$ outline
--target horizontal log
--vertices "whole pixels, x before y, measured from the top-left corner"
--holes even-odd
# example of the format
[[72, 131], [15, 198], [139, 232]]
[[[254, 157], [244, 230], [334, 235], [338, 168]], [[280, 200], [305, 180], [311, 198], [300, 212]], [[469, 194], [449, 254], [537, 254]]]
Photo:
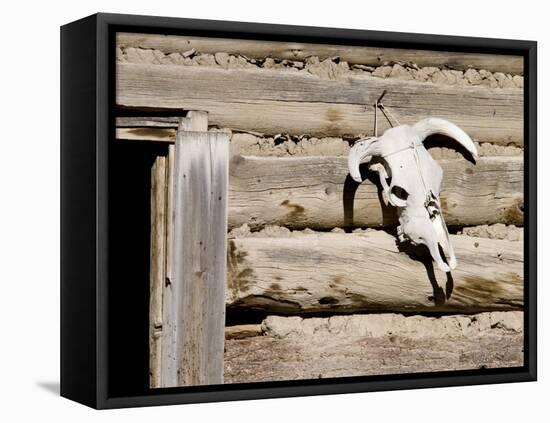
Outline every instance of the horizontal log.
[[415, 63], [420, 66], [431, 66], [463, 70], [470, 68], [480, 69], [515, 74], [523, 74], [523, 58], [519, 56], [409, 49], [404, 49], [358, 46], [336, 45], [290, 42], [266, 41], [198, 37], [172, 36], [131, 33], [117, 33], [117, 46], [152, 49], [160, 50], [166, 54], [175, 53], [184, 53], [194, 50], [201, 53], [212, 53], [223, 52], [237, 55], [242, 54], [249, 58], [262, 59], [268, 57], [282, 59], [302, 61], [311, 56], [316, 56], [322, 59], [336, 56], [352, 64], [361, 64], [371, 66], [377, 66], [398, 63]]
[[[268, 317], [262, 325], [269, 324], [265, 335], [242, 339], [226, 340], [224, 379], [226, 383], [234, 383], [323, 378], [490, 368], [521, 367], [523, 363], [523, 331], [521, 325], [523, 318], [521, 311], [501, 313], [483, 313], [470, 316], [451, 316], [435, 319], [420, 316], [406, 317], [388, 314], [380, 315], [359, 315], [301, 319], [296, 317], [276, 318], [278, 326], [293, 332], [286, 336], [271, 333], [274, 317]], [[383, 320], [389, 321], [388, 331], [384, 330]], [[446, 326], [446, 330], [440, 331], [441, 326]]]
[[[370, 179], [358, 186], [349, 178], [346, 157], [303, 157], [281, 158], [245, 156], [234, 156], [230, 164], [229, 227], [237, 227], [245, 223], [255, 229], [268, 224], [297, 228], [328, 229], [336, 227], [394, 226], [397, 221], [395, 208], [384, 206], [377, 186]], [[488, 157], [478, 159], [476, 166], [464, 159], [440, 160], [444, 173], [441, 199], [447, 225], [478, 225], [492, 223], [523, 224], [523, 159], [519, 157]]]
[[[254, 229], [269, 225], [277, 225], [297, 229], [309, 228], [316, 229], [331, 229], [335, 227], [378, 227], [398, 224], [395, 209], [385, 206], [381, 200], [378, 188], [371, 180], [363, 182], [359, 187], [348, 178], [346, 157], [272, 157], [234, 156], [230, 164], [229, 201], [229, 227], [234, 228], [246, 223]], [[518, 156], [481, 157], [475, 166], [464, 160], [440, 160], [444, 173], [441, 199], [447, 224], [453, 226], [472, 226], [499, 223], [523, 226], [523, 158]], [[137, 131], [132, 139], [150, 139], [147, 134], [140, 135]], [[120, 131], [142, 128], [119, 128]]]
[[281, 238], [263, 237], [234, 238], [229, 240], [228, 255], [228, 291], [226, 301], [228, 307], [294, 314], [302, 313], [375, 311], [408, 312], [460, 312], [469, 313], [494, 310], [517, 310], [523, 307], [523, 243], [461, 236], [451, 236], [458, 262], [457, 268], [448, 276], [433, 267], [431, 259], [424, 251], [418, 248], [408, 254], [399, 250], [395, 237], [382, 231], [370, 231], [362, 234], [314, 233]]
[[[357, 75], [335, 80], [322, 79], [307, 72], [260, 69], [228, 69], [194, 66], [117, 63], [117, 106], [141, 109], [205, 110], [209, 112], [210, 125], [269, 134], [285, 133], [324, 136], [340, 136], [372, 133], [374, 125], [373, 105], [385, 89], [384, 104], [401, 123], [413, 123], [428, 116], [445, 118], [460, 126], [476, 140], [505, 144], [523, 145], [523, 91], [519, 89], [490, 89], [485, 87], [444, 85], [394, 79], [388, 80], [369, 76]], [[388, 122], [379, 118], [379, 131], [388, 128]]]

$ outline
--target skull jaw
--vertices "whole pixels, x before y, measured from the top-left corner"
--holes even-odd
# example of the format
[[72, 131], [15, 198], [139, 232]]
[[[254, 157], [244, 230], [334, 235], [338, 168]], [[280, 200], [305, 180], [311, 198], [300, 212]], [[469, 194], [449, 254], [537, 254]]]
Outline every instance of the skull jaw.
[[433, 260], [439, 269], [443, 272], [448, 273], [456, 267], [457, 262], [452, 245], [450, 241], [446, 225], [441, 215], [431, 219], [428, 214], [421, 210], [411, 214], [411, 210], [401, 209], [401, 214], [399, 218], [401, 224], [397, 229], [398, 238], [400, 242], [409, 242], [413, 245], [423, 245], [427, 247]]
[[415, 242], [409, 239], [408, 239], [406, 235], [399, 236], [399, 241], [402, 243], [407, 242], [413, 246], [417, 246], [424, 245], [428, 250], [433, 260], [441, 271], [447, 273], [456, 267], [456, 259], [454, 256], [450, 257], [447, 262], [447, 256], [444, 260], [441, 252], [439, 243], [435, 243]]

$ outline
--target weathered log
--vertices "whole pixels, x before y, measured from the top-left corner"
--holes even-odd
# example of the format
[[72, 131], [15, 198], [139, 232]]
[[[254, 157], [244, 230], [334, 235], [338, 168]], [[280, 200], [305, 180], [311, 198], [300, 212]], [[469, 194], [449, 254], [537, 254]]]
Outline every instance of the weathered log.
[[[254, 228], [270, 224], [297, 228], [330, 229], [335, 227], [368, 226], [384, 226], [396, 224], [396, 209], [384, 206], [377, 187], [372, 181], [365, 181], [359, 186], [348, 177], [347, 159], [343, 157], [308, 157], [282, 158], [243, 156], [234, 156], [230, 165], [229, 227], [236, 227], [245, 223]], [[448, 225], [475, 225], [493, 223], [523, 224], [523, 159], [519, 157], [487, 157], [478, 159], [476, 166], [464, 159], [440, 161], [444, 174], [441, 198], [445, 219]]]
[[166, 229], [167, 185], [168, 157], [158, 155], [151, 169], [151, 235], [150, 241], [151, 255], [150, 266], [149, 345], [150, 388], [160, 387], [161, 379], [162, 342], [163, 314], [163, 291], [166, 275]]
[[263, 336], [226, 341], [225, 368], [225, 383], [234, 383], [390, 374], [459, 370], [486, 368], [521, 367], [523, 363], [523, 316], [521, 312], [483, 313], [470, 316], [450, 316], [437, 319], [419, 316], [405, 317], [398, 315], [358, 315], [303, 319], [294, 317], [284, 318], [268, 317], [262, 325], [267, 329]]
[[[345, 157], [293, 157], [285, 158], [269, 157], [237, 156], [231, 161], [230, 174], [229, 228], [235, 228], [245, 223], [254, 229], [268, 224], [300, 229], [308, 227], [314, 229], [331, 229], [335, 227], [358, 227], [395, 225], [397, 221], [394, 208], [385, 207], [373, 182], [365, 181], [359, 187], [347, 177], [347, 165]], [[444, 171], [442, 203], [446, 221], [449, 225], [469, 226], [499, 223], [523, 225], [523, 159], [519, 156], [480, 157], [475, 165], [461, 159], [439, 160]]]
[[352, 64], [360, 64], [374, 66], [398, 63], [414, 63], [420, 66], [431, 66], [463, 70], [470, 68], [487, 70], [515, 74], [523, 74], [523, 57], [519, 56], [410, 49], [402, 49], [358, 46], [287, 42], [247, 40], [216, 38], [154, 35], [153, 34], [117, 33], [117, 46], [161, 50], [164, 54], [177, 53], [186, 53], [193, 50], [202, 53], [213, 53], [222, 52], [238, 55], [242, 54], [249, 58], [262, 59], [267, 57], [291, 60], [303, 60], [311, 56], [316, 56], [321, 59], [337, 57]]
[[496, 310], [517, 310], [523, 307], [523, 243], [461, 236], [450, 236], [459, 262], [453, 273], [447, 275], [434, 268], [430, 255], [419, 248], [405, 253], [398, 248], [395, 237], [382, 231], [371, 231], [362, 234], [318, 233], [279, 238], [269, 237], [250, 237], [230, 239], [228, 250], [228, 284], [227, 306], [232, 307], [295, 314], [301, 313], [377, 311], [396, 312], [474, 312]]
[[[444, 85], [392, 79], [388, 80], [369, 76], [354, 75], [344, 79], [326, 80], [309, 73], [260, 69], [223, 69], [195, 66], [118, 63], [116, 101], [119, 106], [142, 109], [152, 108], [208, 111], [211, 125], [270, 134], [286, 133], [322, 136], [339, 136], [353, 134], [372, 134], [374, 121], [373, 105], [385, 89], [384, 105], [403, 123], [413, 123], [428, 116], [436, 116], [447, 119], [461, 127], [476, 140], [507, 144], [523, 145], [523, 91], [519, 89], [489, 89], [485, 87]], [[379, 131], [385, 130], [389, 125], [380, 119]]]

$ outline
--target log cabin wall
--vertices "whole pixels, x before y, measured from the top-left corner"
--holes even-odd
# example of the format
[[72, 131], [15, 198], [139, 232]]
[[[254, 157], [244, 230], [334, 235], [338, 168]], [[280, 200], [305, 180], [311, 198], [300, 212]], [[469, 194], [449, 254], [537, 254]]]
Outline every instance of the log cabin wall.
[[[117, 139], [173, 144], [181, 115], [190, 110], [208, 111], [209, 131], [227, 133], [230, 139], [228, 210], [227, 311], [224, 382], [237, 382], [522, 365], [523, 256], [523, 61], [522, 57], [360, 47], [120, 33], [117, 37]], [[360, 138], [373, 135], [375, 100], [385, 91], [384, 104], [401, 123], [414, 123], [430, 115], [446, 118], [464, 129], [475, 141], [481, 156], [474, 165], [449, 139], [433, 137], [427, 141], [431, 154], [443, 168], [442, 206], [460, 264], [450, 277], [433, 268], [427, 255], [401, 249], [395, 242], [396, 211], [383, 205], [375, 180], [365, 171], [366, 181], [359, 186], [347, 176], [347, 155], [351, 145]], [[158, 283], [152, 285], [151, 310], [151, 387], [158, 386], [159, 336], [163, 336]], [[152, 219], [153, 242], [160, 245], [157, 230], [163, 226]], [[379, 134], [390, 126], [386, 120], [378, 116]], [[154, 191], [153, 206], [169, 201]], [[169, 170], [156, 167], [152, 177], [159, 178]], [[273, 366], [267, 363], [284, 360], [288, 364]], [[152, 272], [152, 282], [160, 274]]]

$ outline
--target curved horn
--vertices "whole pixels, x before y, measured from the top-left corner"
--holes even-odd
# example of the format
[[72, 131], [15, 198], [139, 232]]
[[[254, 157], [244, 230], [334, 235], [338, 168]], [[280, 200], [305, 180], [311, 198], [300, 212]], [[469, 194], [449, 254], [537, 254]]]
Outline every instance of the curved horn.
[[348, 156], [348, 169], [351, 176], [358, 183], [362, 182], [362, 180], [359, 168], [361, 163], [369, 161], [372, 156], [381, 154], [377, 143], [378, 138], [374, 137], [368, 137], [370, 138], [363, 139], [356, 142], [351, 149]]
[[471, 153], [474, 158], [478, 157], [477, 149], [471, 138], [460, 128], [454, 124], [446, 120], [439, 118], [426, 118], [413, 125], [416, 130], [420, 132], [422, 141], [427, 137], [433, 134], [441, 134], [452, 138], [458, 142]]

